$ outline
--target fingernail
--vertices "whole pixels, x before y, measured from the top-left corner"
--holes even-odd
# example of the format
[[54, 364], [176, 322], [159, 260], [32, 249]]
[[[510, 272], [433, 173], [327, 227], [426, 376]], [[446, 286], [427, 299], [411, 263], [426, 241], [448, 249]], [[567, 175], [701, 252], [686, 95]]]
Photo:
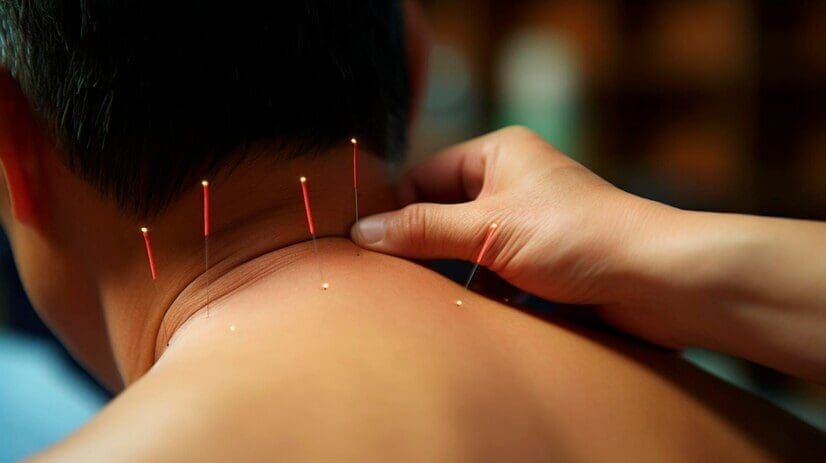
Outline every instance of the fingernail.
[[385, 233], [385, 218], [382, 214], [361, 219], [357, 225], [357, 234], [362, 244], [373, 244], [383, 240]]

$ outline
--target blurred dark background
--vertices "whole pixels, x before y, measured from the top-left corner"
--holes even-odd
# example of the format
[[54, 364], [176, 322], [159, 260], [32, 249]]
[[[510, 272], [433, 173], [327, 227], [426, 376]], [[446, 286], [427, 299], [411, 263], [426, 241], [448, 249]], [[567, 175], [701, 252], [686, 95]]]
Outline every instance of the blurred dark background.
[[[427, 99], [414, 132], [410, 164], [440, 148], [512, 123], [528, 126], [608, 180], [636, 194], [685, 208], [826, 220], [826, 2], [707, 0], [637, 1], [611, 0], [560, 1], [422, 0], [435, 39]], [[77, 367], [33, 314], [22, 291], [6, 244], [0, 244], [0, 407], [0, 461], [11, 460], [57, 440], [92, 416], [110, 397]], [[711, 352], [693, 350], [685, 357], [714, 373], [762, 396], [826, 430], [826, 388], [797, 380], [767, 369]]]
[[527, 125], [607, 179], [631, 191], [683, 207], [817, 219], [826, 217], [826, 2], [726, 1], [564, 1], [554, 0], [510, 2], [473, 0], [423, 1], [435, 38], [430, 95], [415, 145], [420, 153], [511, 123]]
[[[415, 135], [410, 163], [415, 163], [439, 148], [509, 124], [524, 124], [606, 179], [628, 191], [683, 208], [826, 220], [826, 2], [705, 0], [637, 1], [611, 0], [542, 0], [511, 2], [488, 0], [422, 0], [434, 37], [429, 92]], [[685, 357], [713, 373], [766, 398], [826, 430], [826, 389], [755, 365], [712, 352], [691, 349]]]

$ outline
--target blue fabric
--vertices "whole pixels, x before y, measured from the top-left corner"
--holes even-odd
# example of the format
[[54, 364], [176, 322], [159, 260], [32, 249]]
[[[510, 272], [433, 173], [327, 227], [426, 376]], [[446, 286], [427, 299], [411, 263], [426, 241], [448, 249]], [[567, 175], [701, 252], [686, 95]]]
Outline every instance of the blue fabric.
[[95, 415], [106, 402], [107, 398], [91, 387], [73, 371], [66, 367], [65, 361], [58, 352], [47, 342], [24, 336], [5, 330], [0, 330], [0, 462], [13, 462], [44, 449], [67, 436]]

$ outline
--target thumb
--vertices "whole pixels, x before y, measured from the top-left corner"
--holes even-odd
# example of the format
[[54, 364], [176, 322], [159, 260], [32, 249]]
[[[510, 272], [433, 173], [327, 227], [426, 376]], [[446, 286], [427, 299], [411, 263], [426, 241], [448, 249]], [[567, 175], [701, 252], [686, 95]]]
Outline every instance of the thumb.
[[407, 206], [400, 210], [363, 218], [351, 228], [351, 238], [356, 244], [374, 251], [406, 257], [420, 259], [449, 258], [471, 260], [478, 247], [479, 236], [486, 231], [483, 214], [478, 213], [474, 203], [444, 205], [427, 203], [418, 203]]

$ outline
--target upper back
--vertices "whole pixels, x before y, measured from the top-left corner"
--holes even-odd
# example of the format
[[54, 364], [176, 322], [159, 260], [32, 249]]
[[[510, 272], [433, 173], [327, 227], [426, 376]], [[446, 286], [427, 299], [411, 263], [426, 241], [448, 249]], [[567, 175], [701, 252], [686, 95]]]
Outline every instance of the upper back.
[[494, 461], [701, 460], [714, 459], [755, 461], [816, 455], [826, 450], [823, 435], [779, 411], [699, 371], [672, 354], [607, 335], [546, 320], [464, 291], [461, 287], [413, 263], [356, 249], [343, 241], [321, 241], [322, 274], [331, 286], [326, 292], [319, 288], [317, 263], [299, 246], [292, 264], [273, 272], [266, 259], [236, 270], [240, 288], [235, 293], [214, 303], [209, 318], [199, 316], [180, 330], [169, 349], [149, 373], [119, 396], [96, 420], [50, 454], [63, 461], [107, 455], [107, 460], [172, 461], [184, 460], [395, 461], [489, 460]]

